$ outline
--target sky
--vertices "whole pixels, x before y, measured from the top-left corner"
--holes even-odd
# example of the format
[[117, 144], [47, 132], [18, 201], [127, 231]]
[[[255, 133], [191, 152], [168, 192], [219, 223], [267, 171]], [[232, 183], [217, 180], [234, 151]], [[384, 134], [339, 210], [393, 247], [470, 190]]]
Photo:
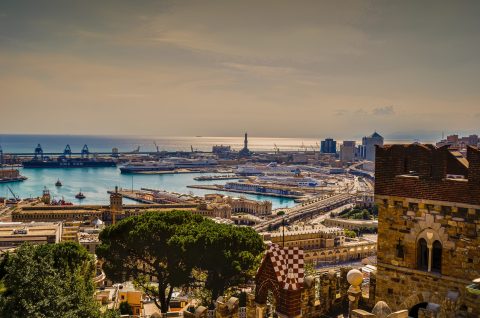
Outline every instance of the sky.
[[480, 133], [480, 1], [302, 1], [247, 1], [147, 1], [0, 0], [0, 133], [89, 134], [180, 136], [237, 136], [248, 130], [250, 136], [357, 138], [377, 130], [388, 138], [439, 139], [442, 133]]

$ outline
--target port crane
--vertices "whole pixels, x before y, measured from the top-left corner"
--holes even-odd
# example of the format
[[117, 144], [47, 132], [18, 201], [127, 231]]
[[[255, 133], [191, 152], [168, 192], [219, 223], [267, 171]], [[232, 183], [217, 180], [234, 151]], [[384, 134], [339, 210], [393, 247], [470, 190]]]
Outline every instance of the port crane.
[[154, 146], [155, 146], [157, 154], [159, 151], [159, 147], [155, 141], [153, 141]]
[[8, 185], [7, 187], [9, 191], [17, 202], [21, 201], [20, 200], [20, 199], [13, 191]]
[[88, 159], [90, 153], [87, 145], [85, 144], [82, 149], [81, 152], [81, 158], [86, 158]]
[[133, 153], [139, 153], [140, 151], [140, 146], [137, 146], [137, 148], [130, 152]]
[[71, 158], [72, 153], [71, 148], [69, 144], [67, 144], [64, 150], [63, 155], [65, 157], [69, 156], [67, 157]]
[[276, 154], [279, 154], [280, 150], [276, 144], [274, 144], [274, 149]]
[[40, 159], [43, 160], [44, 158], [43, 150], [40, 144], [38, 144], [34, 151], [34, 159], [36, 160]]

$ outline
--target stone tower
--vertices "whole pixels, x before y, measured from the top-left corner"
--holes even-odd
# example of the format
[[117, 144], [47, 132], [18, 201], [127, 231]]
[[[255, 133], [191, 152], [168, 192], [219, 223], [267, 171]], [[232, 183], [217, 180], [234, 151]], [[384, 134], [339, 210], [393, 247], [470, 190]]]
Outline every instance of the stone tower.
[[472, 280], [480, 277], [480, 197], [480, 150], [469, 147], [466, 159], [459, 153], [444, 147], [438, 148], [431, 145], [412, 144], [376, 147], [375, 202], [379, 207], [377, 271], [376, 280], [376, 301], [382, 300], [388, 303], [393, 310], [408, 309], [410, 317], [417, 317], [426, 310], [439, 312], [436, 317], [447, 317], [461, 315], [468, 312], [472, 317], [480, 317], [480, 296], [471, 292], [467, 286], [472, 284]]
[[115, 187], [115, 192], [111, 193], [110, 198], [110, 210], [112, 218], [112, 224], [115, 224], [116, 220], [116, 216], [117, 214], [122, 212], [123, 207], [123, 199], [122, 195], [118, 192], [118, 186]]

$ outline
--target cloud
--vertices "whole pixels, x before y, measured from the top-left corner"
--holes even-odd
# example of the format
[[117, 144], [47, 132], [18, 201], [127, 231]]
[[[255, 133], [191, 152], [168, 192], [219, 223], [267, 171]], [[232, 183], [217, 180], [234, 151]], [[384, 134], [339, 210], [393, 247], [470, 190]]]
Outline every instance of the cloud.
[[378, 116], [388, 116], [393, 115], [395, 114], [395, 110], [393, 106], [385, 106], [383, 107], [379, 107], [375, 108], [372, 110], [372, 114]]

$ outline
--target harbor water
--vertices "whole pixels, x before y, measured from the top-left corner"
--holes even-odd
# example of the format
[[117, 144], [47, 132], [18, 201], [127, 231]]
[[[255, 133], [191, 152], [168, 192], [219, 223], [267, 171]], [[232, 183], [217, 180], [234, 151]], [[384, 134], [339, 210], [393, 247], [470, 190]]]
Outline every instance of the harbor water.
[[[77, 204], [109, 204], [108, 190], [113, 190], [116, 185], [120, 188], [131, 189], [133, 184], [134, 189], [146, 188], [157, 189], [187, 194], [202, 195], [216, 191], [186, 188], [188, 185], [203, 184], [224, 184], [230, 180], [195, 181], [194, 177], [207, 174], [192, 173], [180, 174], [121, 174], [119, 169], [115, 167], [107, 167], [103, 168], [70, 168], [42, 169], [20, 169], [20, 173], [28, 178], [24, 181], [4, 184], [0, 184], [0, 197], [13, 197], [7, 187], [10, 187], [16, 195], [22, 198], [40, 197], [44, 186], [48, 188], [53, 198], [57, 200], [62, 199]], [[271, 201], [274, 209], [293, 206], [295, 202], [291, 199], [258, 195], [240, 194], [225, 192], [217, 192], [229, 196], [244, 196], [250, 199]], [[86, 196], [85, 200], [78, 200], [74, 197], [81, 190]], [[64, 184], [60, 188], [54, 185], [58, 179]], [[125, 199], [125, 203], [131, 204], [136, 202]]]

